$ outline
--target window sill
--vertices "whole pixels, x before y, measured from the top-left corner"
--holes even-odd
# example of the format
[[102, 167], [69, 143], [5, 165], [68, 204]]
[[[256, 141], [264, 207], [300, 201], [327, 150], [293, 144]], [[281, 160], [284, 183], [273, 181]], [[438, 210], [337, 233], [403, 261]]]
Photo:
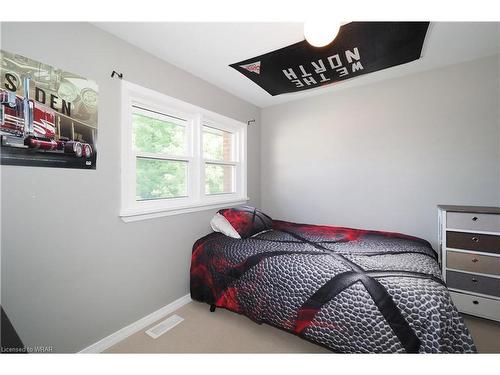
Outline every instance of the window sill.
[[119, 215], [124, 222], [131, 222], [156, 218], [175, 215], [222, 208], [230, 206], [234, 206], [247, 203], [249, 199], [247, 196], [247, 198], [237, 199], [214, 203], [205, 203], [198, 205], [191, 205], [186, 207], [167, 209], [137, 209], [123, 210]]

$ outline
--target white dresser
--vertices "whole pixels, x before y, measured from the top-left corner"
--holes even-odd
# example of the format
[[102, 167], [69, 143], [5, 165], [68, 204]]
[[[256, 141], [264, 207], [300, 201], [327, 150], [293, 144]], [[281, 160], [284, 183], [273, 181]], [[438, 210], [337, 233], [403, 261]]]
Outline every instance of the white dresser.
[[439, 233], [439, 250], [443, 276], [451, 293], [454, 302], [460, 312], [493, 320], [500, 321], [500, 207], [462, 206], [438, 205]]

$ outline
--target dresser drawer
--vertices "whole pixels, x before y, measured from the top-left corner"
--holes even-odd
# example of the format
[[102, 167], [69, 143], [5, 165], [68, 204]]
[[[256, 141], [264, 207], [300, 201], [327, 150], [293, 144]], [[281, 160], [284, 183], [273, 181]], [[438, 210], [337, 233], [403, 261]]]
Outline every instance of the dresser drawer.
[[495, 296], [500, 297], [500, 279], [489, 277], [476, 275], [448, 270], [446, 273], [446, 282], [449, 288], [458, 289], [483, 294]]
[[455, 232], [451, 231], [446, 231], [446, 243], [447, 247], [462, 249], [479, 251], [483, 252], [496, 253], [500, 254], [500, 236], [496, 235], [492, 235], [472, 233]]
[[446, 264], [447, 268], [452, 268], [454, 269], [480, 273], [496, 275], [500, 276], [500, 257], [489, 256], [451, 251], [447, 251], [446, 256]]
[[454, 229], [461, 229], [466, 230], [477, 231], [500, 232], [500, 214], [482, 214], [476, 213], [454, 212], [447, 212], [446, 215], [447, 227]]
[[453, 301], [459, 311], [464, 313], [482, 317], [495, 320], [500, 322], [500, 301], [482, 297], [475, 296], [467, 294], [454, 292], [450, 292]]

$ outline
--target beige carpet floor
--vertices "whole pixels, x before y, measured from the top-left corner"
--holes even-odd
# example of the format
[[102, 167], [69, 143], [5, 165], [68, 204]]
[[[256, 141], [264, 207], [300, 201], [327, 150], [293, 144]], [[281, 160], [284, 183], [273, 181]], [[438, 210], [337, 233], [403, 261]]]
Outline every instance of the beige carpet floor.
[[[134, 334], [105, 351], [109, 353], [330, 353], [327, 349], [308, 342], [288, 333], [267, 325], [259, 325], [245, 317], [228, 311], [224, 309], [217, 309], [214, 313], [210, 313], [208, 305], [196, 302], [191, 302], [173, 313], [185, 318], [183, 322], [156, 339], [151, 338], [145, 332], [149, 327]], [[468, 316], [464, 316], [473, 337], [480, 353], [500, 353], [500, 324], [487, 320]]]

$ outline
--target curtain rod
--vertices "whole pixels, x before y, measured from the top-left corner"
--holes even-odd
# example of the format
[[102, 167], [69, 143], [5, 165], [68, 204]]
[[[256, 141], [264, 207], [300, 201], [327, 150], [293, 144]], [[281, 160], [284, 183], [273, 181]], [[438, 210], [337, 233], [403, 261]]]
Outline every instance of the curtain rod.
[[[114, 78], [115, 74], [119, 79], [123, 79], [123, 73], [120, 73], [114, 70], [113, 70], [111, 74], [111, 78]], [[251, 119], [247, 121], [247, 124], [248, 126], [256, 122], [256, 120], [255, 119]]]

